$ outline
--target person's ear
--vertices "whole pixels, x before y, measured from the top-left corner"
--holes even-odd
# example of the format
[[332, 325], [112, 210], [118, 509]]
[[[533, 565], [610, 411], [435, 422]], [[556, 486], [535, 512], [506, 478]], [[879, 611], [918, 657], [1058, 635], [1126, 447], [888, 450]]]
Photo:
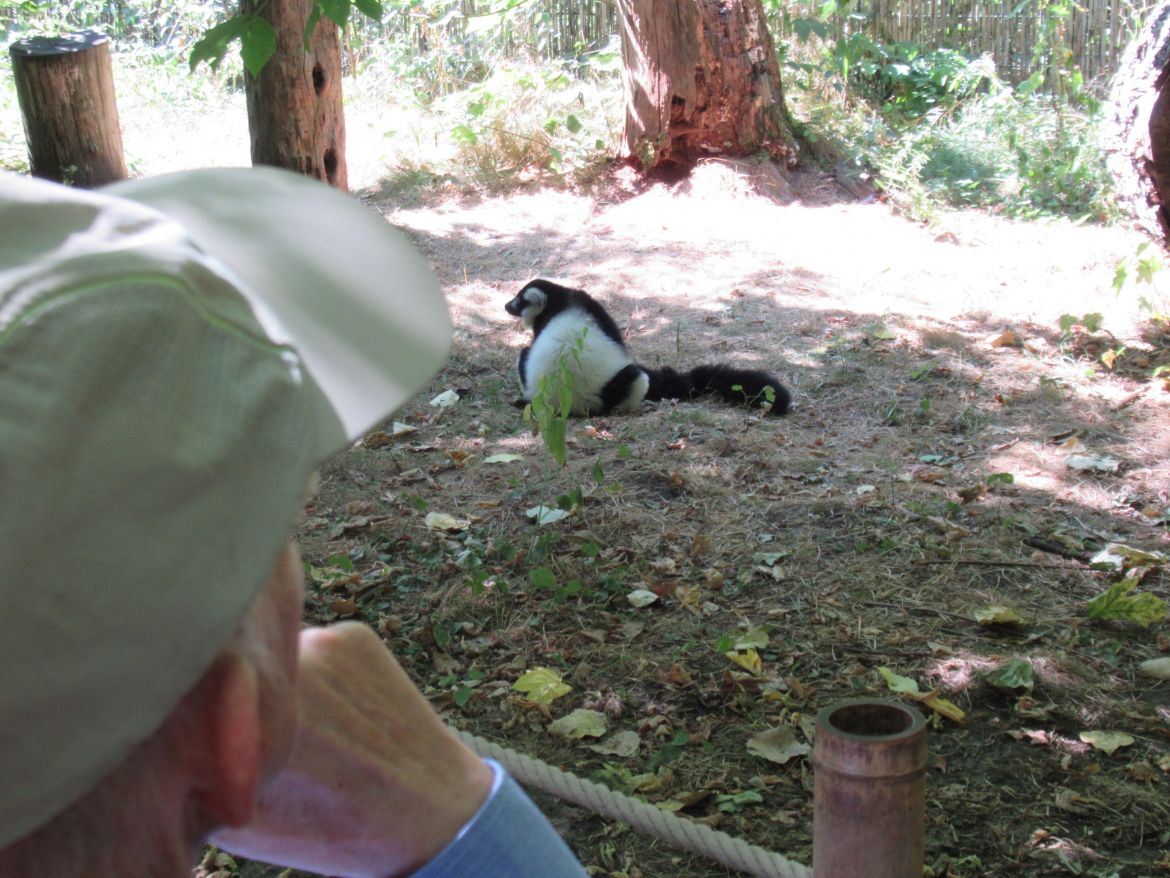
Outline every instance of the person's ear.
[[217, 662], [215, 686], [209, 709], [204, 717], [205, 769], [196, 781], [194, 791], [205, 814], [219, 826], [238, 827], [247, 824], [253, 818], [262, 768], [262, 731], [259, 675], [254, 665], [238, 656], [226, 655]]

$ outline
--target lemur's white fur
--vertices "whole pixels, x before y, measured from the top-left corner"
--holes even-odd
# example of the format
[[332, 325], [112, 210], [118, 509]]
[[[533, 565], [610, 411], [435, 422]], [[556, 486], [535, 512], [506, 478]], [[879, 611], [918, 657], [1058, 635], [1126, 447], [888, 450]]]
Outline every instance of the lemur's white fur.
[[[553, 371], [560, 355], [567, 354], [566, 362], [574, 381], [573, 415], [583, 415], [602, 406], [601, 391], [610, 378], [632, 361], [627, 351], [612, 341], [597, 325], [588, 313], [578, 308], [571, 308], [553, 317], [534, 340], [527, 356], [526, 373], [531, 380], [520, 388], [525, 398], [531, 400], [539, 388], [540, 377]], [[626, 397], [613, 408], [638, 412], [649, 387], [649, 378], [643, 371], [631, 384]], [[531, 327], [545, 306], [547, 298], [541, 290], [529, 287], [522, 294], [528, 304], [520, 314], [527, 326]], [[588, 370], [582, 370], [572, 352], [586, 327], [580, 361], [589, 365]]]

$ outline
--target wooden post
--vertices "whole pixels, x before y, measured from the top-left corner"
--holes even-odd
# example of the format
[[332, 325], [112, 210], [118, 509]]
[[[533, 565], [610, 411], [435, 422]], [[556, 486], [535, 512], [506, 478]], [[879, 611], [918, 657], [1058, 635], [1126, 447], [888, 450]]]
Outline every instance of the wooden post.
[[9, 48], [16, 88], [29, 150], [31, 170], [34, 176], [88, 188], [128, 177], [117, 111], [108, 37], [95, 31], [33, 38], [12, 43]]

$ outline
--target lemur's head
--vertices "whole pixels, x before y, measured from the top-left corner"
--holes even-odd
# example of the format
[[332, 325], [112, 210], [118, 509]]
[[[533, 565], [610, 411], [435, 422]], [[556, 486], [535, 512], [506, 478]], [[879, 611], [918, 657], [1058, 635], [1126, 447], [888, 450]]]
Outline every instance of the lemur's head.
[[548, 303], [548, 293], [543, 289], [544, 281], [537, 280], [529, 283], [513, 298], [504, 307], [509, 314], [523, 319], [525, 325], [531, 328], [540, 314]]

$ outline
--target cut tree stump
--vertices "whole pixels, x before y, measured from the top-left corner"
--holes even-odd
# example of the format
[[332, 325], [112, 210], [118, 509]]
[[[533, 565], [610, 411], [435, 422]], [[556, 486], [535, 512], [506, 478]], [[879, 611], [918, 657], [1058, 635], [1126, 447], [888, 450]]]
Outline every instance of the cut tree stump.
[[31, 173], [38, 177], [87, 188], [127, 178], [127, 172], [117, 111], [108, 36], [93, 31], [48, 37], [37, 37], [12, 43], [9, 48], [16, 88], [29, 150]]

